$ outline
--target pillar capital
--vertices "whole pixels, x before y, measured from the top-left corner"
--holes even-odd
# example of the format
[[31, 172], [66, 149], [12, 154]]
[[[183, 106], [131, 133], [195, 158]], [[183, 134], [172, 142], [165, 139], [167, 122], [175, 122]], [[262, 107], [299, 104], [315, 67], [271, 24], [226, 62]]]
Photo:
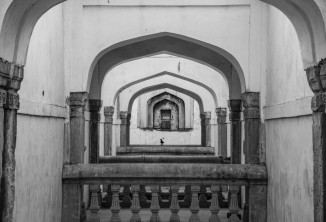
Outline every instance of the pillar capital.
[[122, 125], [126, 125], [127, 123], [128, 112], [126, 111], [120, 111], [120, 115], [121, 123]]
[[90, 99], [89, 102], [90, 119], [92, 121], [99, 122], [101, 117], [99, 111], [100, 113], [100, 110], [102, 106], [102, 100], [100, 100]]
[[320, 93], [325, 91], [326, 89], [326, 59], [322, 59], [317, 65], [313, 66], [310, 67], [305, 70], [306, 72], [308, 82], [311, 89], [314, 93]]
[[70, 117], [79, 117], [84, 118], [84, 113], [88, 99], [88, 93], [86, 92], [71, 92], [70, 95], [69, 99], [70, 113]]
[[217, 119], [218, 124], [224, 124], [226, 123], [227, 109], [227, 108], [218, 107], [217, 109], [216, 107], [216, 111]]
[[240, 100], [236, 99], [238, 100], [230, 100], [228, 101], [228, 105], [230, 112], [229, 119], [231, 122], [234, 121], [240, 121], [241, 104], [241, 100], [239, 99]]
[[245, 92], [247, 93], [243, 93], [241, 97], [242, 97], [242, 102], [244, 109], [243, 113], [245, 119], [259, 119], [260, 117], [260, 112], [259, 108], [260, 100], [260, 96], [259, 92]]
[[113, 121], [114, 107], [110, 106], [106, 106], [105, 108], [104, 106], [104, 110], [105, 122], [110, 123], [111, 123], [112, 125]]

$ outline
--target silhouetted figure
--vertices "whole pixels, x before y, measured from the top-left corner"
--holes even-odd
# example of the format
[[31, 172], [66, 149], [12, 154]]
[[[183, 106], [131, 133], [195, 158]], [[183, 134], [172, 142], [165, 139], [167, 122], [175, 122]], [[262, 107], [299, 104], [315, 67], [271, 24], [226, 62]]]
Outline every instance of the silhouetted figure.
[[161, 146], [165, 145], [164, 144], [164, 140], [163, 142], [164, 138], [163, 138], [159, 140], [161, 141], [160, 142]]

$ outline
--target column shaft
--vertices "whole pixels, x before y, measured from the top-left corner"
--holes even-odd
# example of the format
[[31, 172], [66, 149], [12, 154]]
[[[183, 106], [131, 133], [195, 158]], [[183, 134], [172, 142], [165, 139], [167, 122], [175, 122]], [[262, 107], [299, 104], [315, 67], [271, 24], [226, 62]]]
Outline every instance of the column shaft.
[[106, 107], [104, 107], [105, 125], [104, 123], [104, 154], [105, 156], [110, 155], [112, 155], [112, 127], [113, 121], [114, 107], [110, 106]]
[[259, 93], [255, 92], [250, 92], [242, 94], [242, 100], [244, 109], [245, 129], [244, 147], [245, 153], [245, 163], [250, 164], [259, 164], [260, 162], [260, 121], [259, 98]]
[[120, 130], [120, 146], [122, 147], [126, 147], [127, 143], [127, 118], [128, 112], [126, 111], [120, 111], [120, 117], [121, 121]]
[[230, 121], [231, 135], [230, 133], [231, 142], [230, 140], [231, 156], [231, 162], [234, 164], [241, 164], [241, 123], [240, 119], [241, 105], [241, 100], [229, 100], [228, 103], [230, 113], [229, 117]]
[[100, 113], [99, 113], [102, 106], [102, 101], [100, 100], [89, 100], [90, 121], [90, 126], [89, 130], [90, 136], [90, 157], [89, 162], [92, 163], [98, 163], [99, 153], [99, 129], [100, 117]]
[[3, 127], [3, 138], [2, 165], [1, 192], [1, 210], [2, 215], [1, 217], [2, 221], [13, 222], [13, 214], [15, 198], [15, 168], [16, 164], [15, 159], [16, 139], [17, 133], [17, 111], [20, 105], [18, 91], [20, 88], [21, 81], [23, 80], [23, 68], [13, 64], [5, 61], [6, 65], [1, 67], [0, 69], [7, 67], [8, 75], [12, 72], [13, 76], [9, 78], [2, 74], [4, 70], [0, 70], [0, 86], [4, 86], [7, 91], [6, 93], [2, 89], [2, 98], [5, 98], [6, 101], [3, 107], [4, 108], [2, 113], [3, 125], [0, 127]]
[[226, 115], [226, 108], [218, 108], [216, 109], [218, 128], [218, 155], [222, 156], [224, 158], [228, 157], [227, 156], [227, 134]]
[[[88, 94], [85, 92], [74, 92], [70, 94], [70, 131], [70, 164], [77, 164], [84, 163], [84, 157], [85, 125], [84, 113], [86, 105], [88, 98]], [[82, 185], [78, 184], [63, 184], [63, 193], [62, 216], [62, 222], [80, 222], [81, 218], [82, 206]]]

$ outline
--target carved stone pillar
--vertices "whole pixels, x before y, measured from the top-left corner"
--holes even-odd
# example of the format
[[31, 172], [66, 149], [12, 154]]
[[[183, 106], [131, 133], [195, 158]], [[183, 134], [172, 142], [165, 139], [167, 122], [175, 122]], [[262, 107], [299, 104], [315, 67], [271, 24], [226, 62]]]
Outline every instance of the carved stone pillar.
[[326, 116], [325, 112], [326, 94], [326, 61], [322, 60], [318, 65], [311, 67], [306, 70], [307, 78], [311, 89], [315, 94], [312, 99], [311, 106], [313, 112], [312, 117], [313, 123], [312, 127], [313, 135], [313, 152], [314, 164], [313, 168], [314, 174], [314, 222], [322, 222], [326, 220], [326, 185], [325, 187], [326, 179]]
[[225, 108], [223, 108], [219, 107], [221, 108], [216, 108], [217, 121], [218, 125], [218, 155], [222, 156], [223, 158], [223, 159], [227, 157], [227, 128], [226, 121], [227, 109]]
[[245, 157], [245, 164], [260, 164], [260, 151], [259, 147], [260, 133], [260, 121], [259, 98], [259, 93], [255, 92], [248, 92], [243, 94], [242, 95], [242, 99], [244, 110], [243, 112], [245, 121], [245, 127], [244, 125], [245, 131], [244, 145]]
[[[17, 92], [20, 88], [21, 81], [23, 80], [23, 68], [8, 62], [1, 60], [0, 63], [0, 86], [5, 86], [6, 94], [3, 87], [1, 92], [2, 100], [5, 98], [6, 102], [2, 102], [4, 106], [3, 114], [3, 125], [0, 127], [3, 127], [3, 141], [0, 142], [3, 144], [2, 161], [2, 167], [1, 190], [1, 201], [2, 221], [13, 222], [13, 215], [15, 195], [15, 151], [16, 147], [17, 125], [17, 111], [19, 108], [19, 96]], [[8, 78], [10, 73], [12, 77]]]
[[241, 123], [240, 119], [241, 105], [241, 100], [229, 100], [228, 103], [229, 108], [230, 112], [229, 118], [230, 122], [231, 134], [230, 133], [231, 142], [230, 140], [231, 156], [231, 163], [236, 164], [241, 164]]
[[211, 112], [205, 112], [202, 114], [200, 114], [201, 122], [201, 140], [202, 146], [206, 147], [210, 147], [211, 145], [211, 127], [210, 122], [211, 116]]
[[127, 120], [128, 112], [126, 111], [120, 111], [120, 117], [121, 121], [120, 130], [120, 146], [122, 147], [126, 147], [127, 143]]
[[[84, 163], [84, 154], [85, 126], [85, 122], [84, 113], [86, 105], [88, 98], [88, 93], [84, 92], [74, 92], [70, 94], [69, 102], [70, 108], [70, 164], [77, 164]], [[63, 222], [78, 222], [81, 220], [82, 198], [82, 186], [79, 184], [63, 184], [62, 221]]]
[[102, 106], [102, 101], [100, 100], [89, 100], [90, 121], [90, 157], [89, 162], [92, 163], [98, 163], [99, 151], [99, 131], [100, 113], [99, 113]]
[[104, 123], [104, 156], [111, 155], [112, 151], [112, 127], [113, 121], [114, 107], [110, 106], [106, 107], [104, 107], [105, 125]]
[[[0, 201], [1, 199], [1, 187], [2, 169], [3, 157], [2, 157], [4, 141], [4, 107], [6, 103], [7, 94], [6, 90], [3, 89], [1, 85], [0, 86]], [[0, 76], [0, 78], [0, 84], [2, 81]], [[0, 205], [1, 206], [1, 202]], [[1, 207], [0, 208], [1, 210]]]

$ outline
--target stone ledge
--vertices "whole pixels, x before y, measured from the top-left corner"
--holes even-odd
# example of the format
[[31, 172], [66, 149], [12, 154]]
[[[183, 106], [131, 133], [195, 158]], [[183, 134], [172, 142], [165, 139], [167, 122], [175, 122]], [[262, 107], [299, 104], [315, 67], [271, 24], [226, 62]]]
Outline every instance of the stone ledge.
[[20, 99], [20, 109], [18, 110], [18, 114], [25, 115], [35, 116], [46, 117], [65, 118], [66, 118], [67, 113], [67, 109], [64, 107], [56, 105], [38, 102], [29, 101], [24, 99]]
[[222, 185], [247, 186], [253, 184], [267, 184], [267, 170], [265, 166], [259, 165], [224, 164], [188, 164], [170, 163], [166, 164], [162, 163], [113, 163], [111, 164], [85, 164], [65, 165], [63, 168], [63, 183], [84, 184], [143, 184], [141, 185], [152, 184], [165, 185], [178, 184], [183, 185], [200, 184], [213, 185], [211, 184]]
[[313, 97], [306, 97], [298, 100], [293, 101], [281, 104], [280, 104], [264, 107], [264, 117], [266, 120], [273, 119], [287, 118], [303, 116], [311, 115], [312, 114], [311, 105], [311, 98]]
[[105, 156], [99, 157], [99, 162], [102, 163], [212, 163], [219, 164], [223, 163], [223, 159], [222, 157], [212, 156], [157, 156], [146, 155], [142, 156]]
[[214, 155], [215, 153], [215, 148], [213, 147], [190, 146], [184, 146], [180, 145], [180, 146], [176, 145], [152, 146], [148, 145], [150, 146], [135, 146], [121, 147], [117, 147], [117, 155], [149, 155], [153, 154], [158, 155], [160, 154], [165, 155]]

